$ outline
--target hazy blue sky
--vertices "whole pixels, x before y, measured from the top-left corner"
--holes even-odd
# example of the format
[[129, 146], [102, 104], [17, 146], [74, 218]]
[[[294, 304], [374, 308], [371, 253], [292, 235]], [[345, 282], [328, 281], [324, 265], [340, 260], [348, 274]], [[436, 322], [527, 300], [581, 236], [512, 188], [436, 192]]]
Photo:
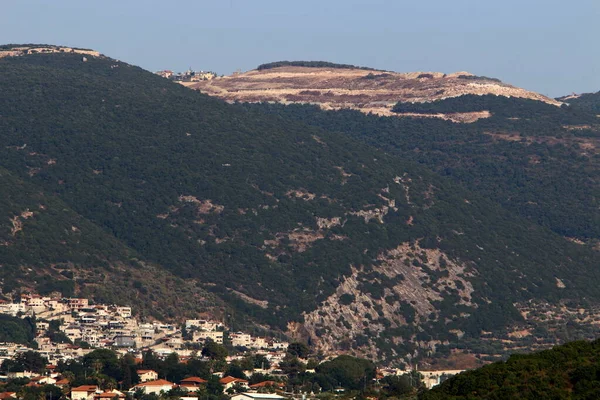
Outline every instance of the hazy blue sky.
[[600, 91], [600, 0], [453, 0], [410, 1], [398, 0], [245, 0], [178, 1], [122, 0], [118, 1], [56, 0], [39, 1], [21, 0], [0, 0], [0, 43], [51, 43], [93, 48], [107, 55], [152, 70], [164, 69], [185, 70], [188, 66], [227, 74], [237, 69], [249, 70], [261, 63], [279, 60], [323, 60], [367, 66], [397, 71], [432, 71], [451, 72], [465, 70], [476, 74], [497, 77], [506, 82], [553, 96], [574, 92]]

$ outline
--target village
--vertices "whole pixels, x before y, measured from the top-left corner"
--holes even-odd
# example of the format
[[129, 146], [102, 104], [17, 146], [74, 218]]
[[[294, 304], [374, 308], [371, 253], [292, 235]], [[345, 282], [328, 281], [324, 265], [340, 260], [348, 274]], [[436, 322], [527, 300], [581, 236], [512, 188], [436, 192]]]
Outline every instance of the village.
[[[149, 322], [141, 322], [133, 316], [131, 307], [100, 304], [91, 304], [89, 300], [84, 298], [53, 298], [34, 295], [22, 295], [19, 303], [0, 303], [0, 314], [24, 317], [35, 316], [37, 333], [35, 340], [38, 346], [38, 351], [48, 358], [50, 362], [64, 361], [74, 357], [79, 357], [85, 354], [85, 348], [113, 348], [128, 351], [135, 349], [150, 349], [159, 355], [164, 356], [175, 353], [182, 357], [188, 357], [208, 340], [222, 345], [226, 333], [233, 347], [241, 347], [251, 350], [271, 350], [274, 358], [279, 353], [284, 352], [289, 343], [269, 338], [252, 336], [242, 332], [228, 332], [228, 328], [221, 322], [202, 319], [188, 319], [180, 326], [155, 321]], [[53, 342], [48, 334], [52, 324], [71, 343], [79, 346]], [[12, 347], [5, 347], [0, 350], [10, 353]]]
[[[211, 375], [217, 379], [223, 393], [236, 400], [276, 400], [284, 397], [287, 379], [303, 367], [302, 372], [315, 373], [315, 362], [299, 352], [296, 360], [290, 361], [290, 343], [272, 338], [255, 336], [244, 332], [231, 332], [223, 322], [206, 319], [188, 319], [179, 326], [158, 321], [141, 322], [134, 316], [131, 307], [102, 304], [95, 304], [84, 298], [55, 298], [23, 293], [18, 302], [5, 302], [0, 304], [0, 314], [35, 320], [35, 332], [34, 346], [14, 343], [0, 343], [0, 360], [4, 376], [0, 374], [0, 382], [26, 382], [28, 388], [58, 387], [64, 395], [74, 400], [94, 400], [118, 398], [143, 394], [161, 396], [169, 393], [177, 398], [198, 400], [198, 391], [204, 390], [209, 380], [198, 376], [186, 376], [176, 380], [144, 366], [145, 358], [150, 354], [161, 362], [175, 357], [178, 363], [184, 364], [193, 360], [209, 363], [215, 359], [207, 349], [212, 346], [221, 347], [225, 344], [240, 351], [222, 357], [220, 367], [211, 366]], [[68, 374], [59, 370], [85, 359], [102, 350], [116, 353], [120, 357], [135, 360], [137, 378], [131, 380], [131, 386], [122, 384], [105, 386], [97, 385], [71, 385], [77, 380], [67, 379]], [[22, 360], [34, 353], [47, 364], [35, 371], [24, 368], [3, 368], [17, 360]], [[421, 374], [424, 386], [431, 387], [440, 382], [440, 377], [461, 372], [456, 370]], [[411, 372], [399, 369], [379, 369], [373, 379], [402, 375]], [[0, 392], [0, 399], [20, 398], [18, 392]], [[232, 376], [227, 374], [239, 366], [239, 373]], [[254, 366], [246, 367], [249, 356], [254, 362]], [[344, 391], [344, 386], [334, 389], [338, 394]], [[333, 360], [333, 356], [325, 356], [324, 360]]]
[[177, 82], [182, 83], [197, 82], [209, 80], [216, 78], [217, 74], [213, 72], [207, 71], [195, 71], [190, 67], [187, 71], [183, 72], [174, 72], [170, 70], [165, 70], [157, 71], [155, 74], [167, 79]]

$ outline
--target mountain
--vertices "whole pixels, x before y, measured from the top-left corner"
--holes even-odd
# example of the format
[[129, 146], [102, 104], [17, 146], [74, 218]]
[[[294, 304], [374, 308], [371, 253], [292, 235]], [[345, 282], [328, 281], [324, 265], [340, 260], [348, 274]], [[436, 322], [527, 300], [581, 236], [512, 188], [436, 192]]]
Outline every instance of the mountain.
[[[30, 230], [28, 225], [44, 215], [34, 199], [17, 199], [5, 211], [8, 241], [15, 218], [24, 225], [14, 236], [44, 243], [46, 247], [34, 260], [16, 257], [5, 266], [17, 282], [24, 282], [23, 267], [37, 277], [48, 275], [56, 262], [66, 264], [76, 277], [96, 272], [119, 285], [106, 284], [90, 294], [125, 301], [139, 296], [154, 302], [137, 304], [147, 313], [166, 296], [181, 312], [171, 309], [172, 317], [228, 306], [234, 318], [307, 340], [317, 349], [368, 355], [379, 360], [407, 360], [466, 351], [493, 358], [514, 347], [533, 348], [564, 339], [565, 334], [585, 337], [598, 334], [594, 316], [600, 295], [596, 253], [500, 206], [494, 201], [395, 153], [388, 154], [345, 131], [313, 126], [326, 113], [300, 107], [299, 112], [315, 112], [315, 121], [303, 121], [281, 109], [231, 105], [120, 61], [103, 56], [58, 52], [0, 58], [0, 165], [14, 179], [6, 193], [21, 192], [18, 182], [55, 201], [59, 210], [70, 210], [43, 224], [45, 234]], [[550, 312], [572, 322], [566, 334], [562, 324], [546, 317]], [[89, 245], [78, 238], [71, 226], [91, 234]], [[65, 240], [73, 240], [70, 254], [61, 250]], [[74, 292], [85, 293], [84, 288], [75, 281]], [[61, 235], [61, 240], [43, 239]]]
[[573, 108], [582, 110], [590, 112], [596, 115], [600, 115], [600, 91], [595, 93], [585, 93], [579, 95], [575, 94], [558, 98], [556, 100], [569, 104]]
[[[600, 99], [597, 94], [572, 95], [552, 100], [538, 94], [504, 84], [493, 78], [477, 77], [465, 73], [447, 75], [439, 74], [419, 78], [423, 73], [401, 74], [383, 71], [383, 80], [363, 79], [376, 72], [345, 66], [341, 68], [325, 67], [320, 64], [290, 63], [272, 63], [273, 68], [260, 67], [255, 71], [191, 85], [202, 91], [229, 101], [263, 102], [256, 107], [267, 112], [329, 130], [343, 133], [378, 148], [424, 165], [434, 172], [450, 177], [465, 187], [499, 203], [511, 211], [551, 229], [562, 236], [600, 248], [600, 166], [598, 157], [600, 150]], [[337, 90], [368, 93], [372, 98], [359, 101], [336, 101], [334, 105], [327, 94]], [[299, 90], [308, 94], [304, 97], [286, 96]], [[372, 104], [379, 104], [385, 111], [371, 109]], [[279, 104], [294, 105], [285, 108]]]
[[[222, 305], [208, 293], [204, 293], [181, 279], [144, 261], [136, 252], [73, 210], [56, 196], [48, 193], [42, 187], [29, 182], [30, 169], [27, 178], [20, 178], [4, 168], [0, 168], [0, 215], [3, 222], [0, 227], [0, 277], [2, 284], [2, 295], [9, 297], [30, 291], [46, 295], [59, 292], [62, 296], [78, 295], [109, 303], [131, 304], [144, 316], [159, 318], [172, 318], [179, 315], [191, 315], [200, 311]], [[12, 148], [8, 151], [18, 151], [25, 157], [30, 157], [39, 165], [52, 166], [57, 161], [42, 154], [26, 150], [26, 147]], [[190, 312], [182, 314], [178, 308], [180, 297], [186, 297]]]
[[[467, 72], [459, 72], [448, 74], [433, 72], [398, 73], [323, 62], [295, 61], [297, 62], [278, 62], [260, 65], [257, 69], [243, 73], [205, 81], [184, 83], [185, 85], [203, 92], [229, 101], [258, 102], [305, 103], [318, 105], [325, 110], [352, 109], [367, 113], [385, 116], [394, 115], [393, 108], [398, 101], [422, 103], [469, 94], [474, 95], [492, 94], [538, 101], [560, 107], [561, 102], [539, 94], [506, 84], [497, 79], [474, 75]], [[448, 114], [420, 115], [462, 122], [472, 122], [480, 118], [485, 118], [490, 115], [482, 109], [482, 112], [463, 112]]]
[[597, 361], [600, 354], [600, 341], [596, 340], [592, 342], [578, 341], [559, 346], [549, 350], [527, 355], [513, 355], [505, 362], [499, 362], [471, 371], [464, 372], [447, 380], [440, 385], [418, 396], [419, 400], [451, 399], [455, 400], [500, 399], [594, 399], [600, 397], [600, 374]]

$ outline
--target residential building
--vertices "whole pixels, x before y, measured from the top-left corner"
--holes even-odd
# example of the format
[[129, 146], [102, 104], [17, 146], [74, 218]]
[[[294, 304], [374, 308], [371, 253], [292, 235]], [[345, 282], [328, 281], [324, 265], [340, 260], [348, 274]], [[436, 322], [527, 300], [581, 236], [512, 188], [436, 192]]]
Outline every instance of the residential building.
[[162, 392], [168, 392], [176, 386], [173, 383], [162, 379], [157, 380], [149, 381], [134, 386], [129, 392], [134, 392], [139, 389], [140, 389], [147, 394], [153, 393], [158, 395]]
[[125, 399], [126, 398], [125, 394], [117, 390], [112, 390], [110, 391], [106, 391], [102, 393], [95, 394], [93, 397], [93, 400], [111, 400], [117, 398], [121, 399]]
[[101, 393], [97, 385], [83, 385], [78, 387], [71, 389], [71, 400], [94, 400], [94, 395]]
[[230, 336], [232, 343], [234, 347], [240, 346], [238, 347], [243, 347], [250, 348], [252, 345], [252, 337], [250, 334], [239, 332], [235, 333], [230, 335]]
[[179, 387], [188, 391], [194, 392], [199, 388], [207, 383], [207, 381], [201, 378], [197, 377], [189, 377], [182, 380], [181, 381], [179, 385]]
[[88, 299], [82, 298], [70, 298], [69, 300], [68, 298], [68, 303], [69, 307], [73, 310], [79, 310], [83, 308], [89, 307], [89, 303]]
[[242, 386], [248, 387], [248, 381], [247, 381], [243, 379], [237, 378], [231, 376], [227, 376], [225, 377], [220, 379], [219, 382], [224, 386], [224, 390], [226, 390], [238, 384]]
[[154, 381], [158, 379], [158, 373], [153, 370], [148, 370], [140, 369], [142, 370], [137, 370], [137, 375], [138, 373], [139, 378], [142, 383], [150, 381]]
[[115, 346], [120, 347], [135, 347], [135, 338], [132, 336], [127, 336], [121, 335], [119, 336], [115, 336], [114, 341]]
[[197, 332], [193, 332], [193, 342], [211, 340], [218, 344], [223, 344], [223, 332], [221, 331], [195, 331]]

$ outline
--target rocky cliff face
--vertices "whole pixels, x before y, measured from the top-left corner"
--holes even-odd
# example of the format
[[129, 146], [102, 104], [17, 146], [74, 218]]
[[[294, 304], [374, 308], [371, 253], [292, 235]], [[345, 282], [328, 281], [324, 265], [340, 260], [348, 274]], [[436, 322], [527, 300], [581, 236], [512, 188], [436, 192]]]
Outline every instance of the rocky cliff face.
[[[190, 87], [228, 101], [260, 102], [303, 103], [316, 104], [327, 110], [348, 108], [381, 115], [396, 115], [391, 112], [392, 107], [399, 101], [410, 102], [426, 102], [468, 94], [483, 95], [490, 94], [536, 100], [559, 106], [560, 102], [542, 95], [503, 83], [496, 79], [476, 76], [467, 72], [447, 74], [436, 72], [422, 72], [402, 73], [339, 68], [324, 68], [286, 66], [263, 70], [256, 70], [212, 80], [194, 83], [184, 83]], [[458, 122], [472, 122], [488, 115], [481, 113], [477, 115], [428, 115], [432, 117], [448, 119]]]
[[[473, 286], [469, 280], [478, 273], [474, 267], [451, 259], [439, 249], [423, 249], [417, 244], [403, 243], [396, 248], [382, 253], [377, 258], [379, 262], [375, 270], [353, 268], [352, 273], [338, 287], [335, 293], [330, 296], [315, 310], [305, 314], [304, 331], [321, 351], [332, 352], [339, 350], [351, 350], [353, 345], [358, 354], [379, 358], [377, 340], [382, 338], [382, 333], [389, 329], [397, 329], [410, 326], [416, 328], [414, 333], [395, 336], [389, 339], [396, 345], [409, 342], [416, 343], [422, 349], [434, 348], [440, 341], [419, 341], [416, 334], [422, 322], [440, 320], [440, 312], [436, 305], [452, 295], [457, 295], [459, 300], [454, 305], [478, 308], [472, 301]], [[469, 314], [457, 311], [453, 316], [446, 315], [445, 318], [466, 318]], [[356, 343], [362, 343], [363, 347], [359, 349]], [[393, 357], [404, 356], [395, 353]]]

